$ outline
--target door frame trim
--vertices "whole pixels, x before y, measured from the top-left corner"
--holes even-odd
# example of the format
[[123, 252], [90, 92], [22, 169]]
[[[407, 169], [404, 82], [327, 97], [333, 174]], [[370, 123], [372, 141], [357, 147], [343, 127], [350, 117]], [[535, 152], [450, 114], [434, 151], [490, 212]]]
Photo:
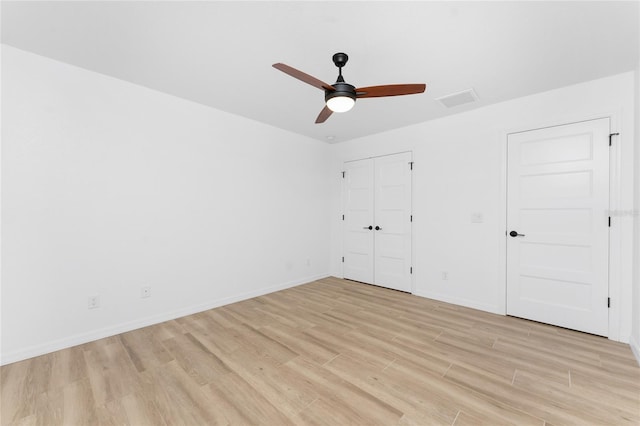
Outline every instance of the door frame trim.
[[[610, 132], [621, 132], [621, 124], [622, 110], [610, 111], [587, 115], [562, 117], [556, 120], [543, 122], [533, 122], [528, 125], [522, 125], [500, 131], [501, 149], [501, 169], [500, 184], [501, 216], [499, 220], [503, 229], [499, 232], [504, 233], [507, 228], [507, 154], [508, 138], [510, 134], [519, 133], [546, 128], [606, 118], [610, 119]], [[620, 332], [621, 326], [622, 309], [621, 302], [623, 269], [625, 265], [622, 261], [622, 243], [621, 226], [613, 219], [609, 234], [609, 296], [611, 300], [611, 305], [609, 309], [608, 338], [615, 341], [625, 341]], [[621, 197], [620, 190], [622, 186], [620, 143], [615, 143], [610, 147], [609, 192], [609, 211], [621, 211]], [[502, 273], [502, 282], [499, 289], [501, 293], [499, 311], [506, 316], [507, 282], [507, 241], [505, 233], [503, 244], [499, 246], [500, 269]]]

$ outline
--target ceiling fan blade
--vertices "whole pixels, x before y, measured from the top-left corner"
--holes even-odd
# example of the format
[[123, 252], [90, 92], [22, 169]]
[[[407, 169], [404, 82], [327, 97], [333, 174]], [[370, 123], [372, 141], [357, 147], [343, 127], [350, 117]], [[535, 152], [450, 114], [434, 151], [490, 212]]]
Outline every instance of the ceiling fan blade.
[[330, 110], [327, 106], [325, 106], [320, 113], [317, 118], [315, 122], [317, 124], [323, 123], [330, 117], [333, 112], [334, 111]]
[[296, 69], [285, 64], [279, 63], [275, 63], [273, 67], [293, 77], [313, 86], [322, 90], [336, 90], [333, 86], [322, 81], [314, 77]]
[[426, 84], [398, 84], [394, 85], [389, 85], [373, 86], [358, 88], [356, 90], [356, 94], [357, 98], [383, 97], [405, 95], [423, 93], [426, 88]]

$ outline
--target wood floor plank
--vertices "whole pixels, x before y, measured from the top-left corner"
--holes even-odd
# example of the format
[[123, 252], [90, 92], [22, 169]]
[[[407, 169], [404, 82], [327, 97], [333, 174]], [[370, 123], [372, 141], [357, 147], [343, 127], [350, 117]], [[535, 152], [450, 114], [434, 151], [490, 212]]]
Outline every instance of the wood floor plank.
[[526, 360], [531, 366], [535, 366], [541, 369], [546, 368], [549, 370], [553, 369], [563, 371], [567, 370], [586, 373], [590, 376], [599, 377], [602, 381], [606, 381], [610, 377], [616, 377], [617, 381], [627, 383], [635, 389], [638, 385], [637, 374], [628, 375], [624, 374], [615, 374], [602, 368], [601, 363], [597, 363], [590, 359], [586, 359], [579, 354], [573, 354], [567, 351], [559, 352], [551, 352], [543, 348], [537, 351], [537, 348], [501, 339], [494, 346], [495, 350], [507, 356]]
[[9, 425], [275, 425], [465, 425], [640, 424], [640, 369], [628, 345], [536, 322], [498, 315], [332, 277], [0, 367], [0, 426]]
[[395, 360], [406, 360], [423, 366], [436, 374], [444, 374], [451, 364], [451, 360], [446, 357], [440, 356], [429, 351], [419, 350], [401, 343], [396, 339], [385, 339], [378, 334], [371, 333], [367, 331], [358, 332], [358, 341], [362, 346], [374, 348], [383, 355], [382, 360], [390, 359]]
[[498, 401], [476, 392], [469, 392], [465, 389], [449, 381], [446, 374], [457, 365], [453, 364], [441, 377], [434, 372], [424, 367], [405, 360], [400, 359], [392, 364], [384, 373], [394, 378], [412, 375], [416, 388], [428, 386], [430, 391], [434, 388], [439, 389], [436, 393], [439, 398], [443, 398], [447, 401], [455, 401], [457, 408], [480, 419], [490, 420], [497, 424], [505, 423], [538, 425], [542, 423], [542, 419], [508, 404], [503, 401]]
[[96, 424], [97, 420], [95, 408], [96, 406], [91, 387], [88, 379], [84, 379], [72, 383], [63, 387], [63, 419], [62, 424], [71, 425], [85, 425]]
[[493, 425], [497, 424], [494, 418], [488, 418], [490, 419], [475, 417], [463, 411], [460, 411], [452, 424], [454, 426], [468, 426], [489, 425]]
[[89, 380], [85, 378], [66, 385], [62, 387], [55, 388], [38, 395], [35, 411], [36, 419], [36, 424], [43, 425], [73, 425], [98, 424], [97, 409]]
[[225, 362], [231, 369], [235, 373], [250, 385], [289, 418], [293, 418], [319, 396], [312, 385], [299, 375], [293, 374], [289, 368], [285, 368], [279, 361], [269, 356], [247, 351], [240, 352], [227, 355], [227, 358], [223, 358]]
[[174, 358], [173, 357], [151, 331], [151, 327], [140, 329], [121, 334], [119, 337], [122, 346], [126, 351], [138, 371], [141, 372], [149, 368], [153, 368], [170, 361]]
[[500, 401], [508, 405], [538, 418], [557, 424], [579, 423], [584, 424], [596, 424], [600, 422], [587, 414], [574, 409], [566, 402], [552, 399], [548, 394], [534, 392], [511, 386], [506, 385], [502, 379], [489, 373], [482, 373], [455, 365], [446, 373], [445, 378], [461, 386], [472, 390], [496, 401]]
[[[403, 412], [359, 386], [355, 383], [336, 374], [329, 368], [320, 367], [300, 357], [286, 363], [290, 369], [315, 384], [319, 397], [301, 412], [299, 416], [305, 423], [316, 424], [332, 425], [334, 421], [343, 422], [338, 424], [396, 424], [403, 415]], [[327, 404], [333, 407], [331, 415], [326, 412]], [[351, 401], [344, 405], [343, 401]]]
[[176, 320], [170, 320], [165, 322], [153, 325], [147, 328], [150, 335], [157, 341], [161, 342], [165, 340], [173, 337], [177, 335], [184, 334], [185, 330], [181, 326]]
[[165, 423], [169, 424], [216, 425], [227, 425], [228, 421], [224, 414], [212, 406], [205, 389], [193, 381], [185, 371], [174, 360], [157, 368], [147, 370], [141, 373], [141, 379], [144, 383], [144, 397], [154, 404]]
[[231, 373], [221, 377], [207, 387], [211, 397], [211, 403], [224, 413], [230, 425], [245, 424], [257, 425], [262, 424], [293, 425], [294, 423], [256, 389], [236, 373]]
[[265, 355], [275, 359], [280, 363], [283, 363], [299, 355], [291, 350], [285, 345], [276, 340], [272, 339], [257, 328], [254, 328], [246, 324], [242, 324], [236, 328], [240, 333], [240, 338], [243, 350], [249, 350], [259, 355]]
[[451, 424], [458, 410], [454, 402], [448, 401], [444, 398], [435, 397], [429, 390], [431, 386], [414, 386], [411, 380], [404, 380], [400, 383], [384, 374], [382, 369], [377, 369], [370, 365], [363, 369], [360, 360], [353, 359], [350, 355], [341, 355], [327, 364], [326, 368], [338, 376], [392, 406], [402, 413], [407, 413], [411, 418], [424, 422], [428, 420], [441, 424]]
[[[203, 312], [188, 316], [176, 319], [175, 321], [183, 332], [178, 334], [192, 333], [207, 334], [211, 332], [216, 326], [209, 313], [211, 311], [207, 311]], [[161, 340], [163, 341], [173, 337], [180, 337], [177, 335], [172, 335]]]
[[372, 346], [367, 346], [363, 341], [363, 333], [355, 331], [344, 335], [337, 335], [331, 332], [331, 330], [323, 327], [315, 327], [304, 333], [311, 335], [329, 347], [335, 347], [338, 353], [351, 354], [357, 356], [363, 363], [376, 365], [378, 367], [383, 368], [396, 358], [394, 354], [384, 349], [380, 349]]
[[135, 367], [126, 350], [117, 340], [113, 341], [105, 340], [105, 344], [100, 346], [93, 346], [91, 350], [84, 351], [84, 356], [92, 392], [96, 404], [103, 405], [109, 401], [120, 398], [133, 392], [139, 391], [140, 383], [138, 380], [138, 371]]
[[21, 419], [25, 418], [34, 414], [36, 402], [38, 395], [34, 385], [29, 380], [30, 374], [29, 372], [33, 359], [29, 359], [0, 367], [0, 371], [1, 385], [0, 392], [1, 402], [0, 409], [1, 415], [0, 420], [8, 424], [12, 423], [16, 423]]
[[636, 406], [640, 408], [640, 381], [632, 382], [620, 377], [604, 374], [596, 372], [581, 371], [570, 369], [571, 387], [578, 389], [583, 389], [589, 391], [595, 390], [599, 394], [615, 396], [619, 400], [628, 402], [630, 407]]
[[232, 372], [219, 357], [208, 349], [207, 347], [191, 334], [178, 335], [163, 342], [163, 343], [181, 368], [197, 383], [201, 385], [209, 384], [223, 375]]
[[222, 353], [230, 353], [238, 350], [242, 348], [242, 343], [239, 337], [240, 333], [234, 328], [226, 328], [223, 330], [210, 332], [206, 334], [191, 331], [190, 334], [211, 352], [219, 356]]
[[322, 365], [339, 354], [337, 351], [311, 335], [297, 329], [292, 329], [285, 325], [271, 325], [260, 330], [267, 336], [282, 343], [293, 352], [310, 360], [315, 362], [319, 365]]
[[383, 419], [373, 418], [364, 411], [358, 410], [351, 406], [336, 410], [335, 400], [326, 400], [323, 398], [318, 398], [303, 412], [299, 414], [300, 424], [324, 426], [329, 425], [386, 425], [395, 423], [385, 423]]
[[541, 361], [537, 355], [532, 355], [532, 350], [515, 356], [501, 352], [497, 344], [503, 340], [495, 340], [490, 347], [491, 339], [474, 338], [466, 339], [465, 334], [455, 330], [448, 330], [434, 340], [433, 346], [437, 347], [442, 344], [450, 351], [454, 349], [450, 354], [451, 358], [456, 359], [459, 365], [467, 366], [471, 365], [511, 380], [516, 369], [535, 372], [541, 375], [555, 380], [559, 383], [564, 383], [568, 386], [568, 367], [564, 365], [557, 365]]
[[165, 426], [166, 424], [153, 402], [147, 399], [140, 394], [134, 393], [126, 396], [118, 400], [113, 400], [102, 406], [97, 407], [97, 411], [98, 423], [102, 426], [107, 426], [126, 425], [130, 426], [145, 425], [152, 425]]
[[573, 410], [579, 411], [604, 424], [637, 424], [637, 418], [633, 413], [622, 408], [616, 403], [615, 398], [607, 398], [603, 400], [606, 396], [598, 392], [575, 392], [570, 388], [565, 386], [561, 386], [556, 383], [525, 372], [516, 372], [513, 383], [514, 387], [524, 389], [536, 394], [541, 395], [550, 400], [557, 400], [567, 404]]
[[37, 426], [39, 421], [38, 417], [34, 414], [26, 417], [24, 417], [10, 424], [14, 426]]
[[86, 365], [84, 361], [84, 356], [83, 351], [79, 346], [58, 351], [51, 354], [52, 361], [50, 378], [47, 390], [53, 389], [64, 386], [87, 377]]

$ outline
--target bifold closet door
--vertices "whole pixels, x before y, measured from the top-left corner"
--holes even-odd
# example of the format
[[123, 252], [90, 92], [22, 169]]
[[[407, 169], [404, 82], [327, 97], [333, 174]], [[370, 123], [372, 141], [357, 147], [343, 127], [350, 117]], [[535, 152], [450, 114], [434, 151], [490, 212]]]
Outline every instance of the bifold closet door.
[[345, 182], [344, 219], [344, 243], [343, 273], [344, 277], [352, 280], [374, 284], [374, 234], [373, 230], [374, 224], [374, 164], [372, 159], [367, 159], [345, 163], [345, 169], [344, 178]]
[[345, 189], [344, 209], [345, 213], [344, 242], [344, 277], [350, 279], [404, 291], [411, 291], [411, 153], [402, 153], [387, 156], [345, 163]]

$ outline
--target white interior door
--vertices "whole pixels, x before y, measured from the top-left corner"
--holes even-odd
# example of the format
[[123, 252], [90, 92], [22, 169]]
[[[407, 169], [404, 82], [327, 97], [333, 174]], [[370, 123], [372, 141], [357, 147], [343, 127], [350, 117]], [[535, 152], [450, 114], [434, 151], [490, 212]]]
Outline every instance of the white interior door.
[[609, 119], [599, 119], [508, 135], [507, 240], [507, 314], [595, 334], [607, 336], [608, 332], [609, 150]]
[[410, 173], [411, 152], [349, 162], [345, 163], [344, 190], [344, 254], [343, 274], [345, 278], [404, 291], [411, 291], [411, 177]]
[[375, 220], [374, 229], [375, 285], [411, 292], [411, 220], [411, 152], [375, 158], [374, 170], [375, 174]]
[[343, 274], [345, 278], [367, 283], [374, 283], [374, 198], [373, 163], [372, 159], [368, 159], [345, 163], [344, 186], [344, 227], [343, 250], [344, 255]]

